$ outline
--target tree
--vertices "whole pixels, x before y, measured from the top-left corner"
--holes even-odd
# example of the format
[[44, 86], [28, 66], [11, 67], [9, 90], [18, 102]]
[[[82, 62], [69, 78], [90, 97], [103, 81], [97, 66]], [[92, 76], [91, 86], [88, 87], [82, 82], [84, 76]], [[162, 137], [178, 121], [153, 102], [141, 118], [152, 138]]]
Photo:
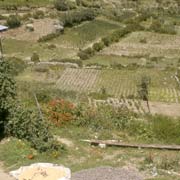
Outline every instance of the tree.
[[141, 78], [141, 80], [138, 86], [138, 94], [139, 96], [142, 100], [147, 102], [147, 107], [149, 112], [150, 112], [149, 99], [149, 86], [151, 81], [150, 77], [149, 77], [145, 75], [144, 74]]
[[8, 122], [8, 118], [10, 114], [10, 110], [12, 107], [13, 106], [16, 94], [16, 90], [15, 83], [14, 79], [13, 79], [11, 71], [12, 71], [10, 64], [7, 62], [3, 61], [3, 59], [0, 59], [0, 137], [3, 137], [5, 133], [5, 127]]

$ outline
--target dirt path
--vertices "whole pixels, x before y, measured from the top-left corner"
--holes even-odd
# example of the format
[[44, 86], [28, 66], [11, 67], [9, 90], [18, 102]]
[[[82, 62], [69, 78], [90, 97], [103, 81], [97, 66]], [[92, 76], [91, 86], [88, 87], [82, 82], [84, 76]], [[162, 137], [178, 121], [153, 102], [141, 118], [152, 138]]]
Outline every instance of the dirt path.
[[5, 172], [2, 167], [2, 163], [0, 161], [0, 180], [15, 180], [15, 179], [9, 176], [8, 173]]
[[3, 172], [4, 171], [0, 169], [0, 180], [15, 180], [15, 179], [11, 177], [7, 174]]

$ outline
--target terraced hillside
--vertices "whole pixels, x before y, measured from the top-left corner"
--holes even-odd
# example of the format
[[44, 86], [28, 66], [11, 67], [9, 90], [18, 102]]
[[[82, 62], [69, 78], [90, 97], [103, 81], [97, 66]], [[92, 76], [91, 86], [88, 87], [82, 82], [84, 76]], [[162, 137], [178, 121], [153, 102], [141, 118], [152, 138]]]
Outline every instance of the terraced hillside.
[[177, 83], [174, 76], [174, 72], [168, 72], [160, 70], [155, 71], [146, 69], [134, 70], [105, 70], [83, 69], [75, 69], [69, 68], [65, 70], [65, 71], [57, 82], [56, 85], [59, 89], [64, 90], [70, 90], [82, 92], [100, 92], [100, 88], [105, 88], [108, 94], [118, 98], [123, 97], [129, 98], [133, 98], [137, 97], [137, 86], [139, 82], [142, 75], [147, 75], [151, 78], [150, 95], [150, 100], [154, 101], [173, 102], [179, 103], [180, 99], [180, 91]]

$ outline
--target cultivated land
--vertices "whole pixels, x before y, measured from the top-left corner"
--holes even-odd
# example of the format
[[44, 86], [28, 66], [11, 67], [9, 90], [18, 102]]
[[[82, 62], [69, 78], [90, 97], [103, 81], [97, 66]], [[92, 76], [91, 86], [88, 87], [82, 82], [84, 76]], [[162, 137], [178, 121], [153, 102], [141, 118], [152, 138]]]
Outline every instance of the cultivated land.
[[[6, 25], [7, 20], [14, 14], [21, 22], [20, 26], [1, 33], [4, 59], [13, 66], [13, 74], [17, 87], [17, 99], [27, 108], [37, 109], [37, 105], [41, 108], [43, 116], [51, 124], [50, 130], [62, 147], [57, 150], [51, 150], [41, 153], [23, 138], [18, 139], [13, 137], [3, 139], [0, 143], [0, 160], [3, 164], [0, 168], [8, 171], [37, 162], [48, 162], [62, 164], [70, 168], [74, 173], [85, 169], [109, 166], [118, 168], [124, 178], [126, 170], [133, 171], [129, 178], [135, 173], [145, 180], [180, 180], [180, 152], [163, 150], [127, 149], [111, 147], [106, 148], [94, 147], [80, 140], [85, 139], [94, 139], [113, 140], [131, 143], [163, 144], [180, 145], [179, 133], [180, 125], [180, 23], [180, 5], [178, 0], [151, 1], [141, 0], [136, 1], [102, 0], [68, 0], [68, 8], [62, 11], [55, 8], [52, 0], [0, 0], [0, 24]], [[73, 179], [87, 178], [91, 172], [97, 173], [98, 169], [83, 171], [73, 175]], [[61, 108], [49, 109], [55, 104], [57, 99], [63, 99]], [[144, 91], [143, 77], [147, 78], [145, 83], [149, 83], [148, 88]], [[57, 25], [65, 26], [62, 33], [57, 30]], [[62, 104], [66, 101], [74, 103], [71, 107]], [[58, 118], [67, 120], [59, 124], [55, 122]], [[147, 93], [148, 101], [144, 98], [143, 93]], [[113, 172], [118, 173], [115, 168]], [[33, 98], [37, 96], [37, 101]], [[74, 111], [73, 107], [78, 107]]]

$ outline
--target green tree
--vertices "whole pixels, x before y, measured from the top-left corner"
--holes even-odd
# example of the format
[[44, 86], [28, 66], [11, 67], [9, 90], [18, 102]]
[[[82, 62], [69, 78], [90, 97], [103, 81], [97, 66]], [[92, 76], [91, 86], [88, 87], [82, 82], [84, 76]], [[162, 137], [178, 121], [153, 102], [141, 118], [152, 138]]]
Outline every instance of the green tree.
[[0, 137], [3, 137], [5, 133], [5, 127], [8, 122], [8, 118], [10, 114], [10, 110], [12, 107], [13, 106], [16, 94], [16, 91], [15, 82], [12, 76], [12, 70], [10, 64], [2, 59], [0, 59]]
[[149, 113], [150, 112], [149, 99], [149, 86], [151, 81], [150, 77], [149, 77], [145, 75], [144, 74], [141, 78], [141, 80], [139, 84], [138, 85], [138, 94], [140, 98], [144, 101], [146, 101], [148, 109]]

